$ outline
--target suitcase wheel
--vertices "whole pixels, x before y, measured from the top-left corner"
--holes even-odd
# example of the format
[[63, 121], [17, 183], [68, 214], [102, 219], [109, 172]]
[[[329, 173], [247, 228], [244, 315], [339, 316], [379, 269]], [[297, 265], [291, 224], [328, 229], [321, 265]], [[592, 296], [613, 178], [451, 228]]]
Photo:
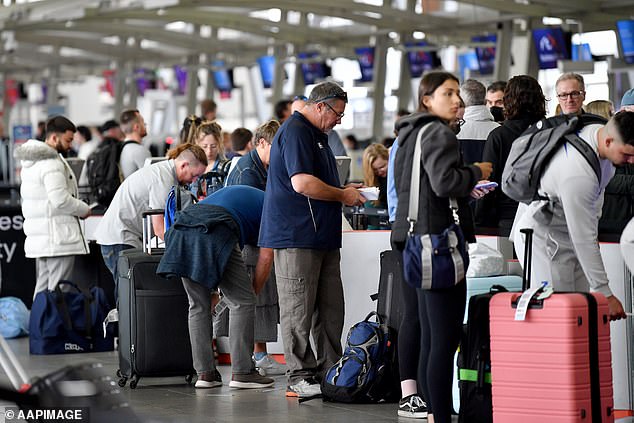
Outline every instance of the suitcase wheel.
[[116, 374], [117, 377], [122, 378], [123, 378], [123, 376], [120, 369], [117, 369]]
[[192, 374], [186, 376], [185, 380], [188, 385], [191, 385], [192, 384], [193, 376]]
[[118, 382], [118, 385], [123, 388], [125, 386], [127, 382], [127, 378], [125, 377], [121, 377]]
[[139, 380], [138, 376], [133, 376], [130, 381], [130, 383], [129, 385], [131, 389], [135, 389], [137, 387], [138, 381]]

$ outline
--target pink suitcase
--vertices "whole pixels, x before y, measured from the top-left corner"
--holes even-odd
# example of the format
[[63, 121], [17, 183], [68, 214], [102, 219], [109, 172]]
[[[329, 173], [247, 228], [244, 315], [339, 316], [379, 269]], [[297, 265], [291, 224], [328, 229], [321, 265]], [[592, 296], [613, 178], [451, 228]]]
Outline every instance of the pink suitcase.
[[491, 363], [492, 383], [493, 423], [538, 422], [542, 423], [585, 422], [614, 422], [609, 312], [606, 298], [602, 294], [556, 293], [543, 300], [532, 300], [524, 321], [514, 321], [516, 304], [520, 294], [500, 293], [493, 297], [490, 304]]

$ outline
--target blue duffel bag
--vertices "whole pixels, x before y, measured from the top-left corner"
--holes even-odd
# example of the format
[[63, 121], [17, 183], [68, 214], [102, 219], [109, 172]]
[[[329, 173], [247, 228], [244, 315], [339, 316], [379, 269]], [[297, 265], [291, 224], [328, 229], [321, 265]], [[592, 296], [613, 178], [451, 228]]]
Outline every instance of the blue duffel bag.
[[[110, 309], [103, 289], [98, 287], [92, 287], [89, 292], [81, 289], [74, 283], [61, 280], [54, 291], [41, 291], [36, 296], [32, 307], [29, 326], [30, 338], [30, 354], [49, 354], [110, 351], [114, 349], [114, 334], [108, 333], [104, 336], [103, 322]], [[62, 292], [60, 285], [69, 284], [72, 289], [68, 292]]]

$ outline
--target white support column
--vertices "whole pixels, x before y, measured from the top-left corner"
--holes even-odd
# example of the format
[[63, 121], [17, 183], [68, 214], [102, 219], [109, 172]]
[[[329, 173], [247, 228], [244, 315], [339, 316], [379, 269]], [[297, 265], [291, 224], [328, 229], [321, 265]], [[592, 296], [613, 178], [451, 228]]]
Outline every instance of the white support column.
[[275, 64], [274, 79], [272, 86], [272, 93], [270, 101], [269, 116], [273, 116], [273, 109], [276, 102], [282, 99], [283, 95], [283, 88], [285, 71], [284, 70], [284, 63], [286, 59], [286, 50], [285, 46], [276, 46], [274, 49]]
[[199, 62], [199, 58], [197, 54], [193, 54], [188, 56], [187, 61], [187, 70], [186, 95], [186, 106], [188, 115], [195, 113], [196, 109], [196, 98], [198, 79], [198, 74], [197, 76]]
[[[408, 109], [413, 94], [412, 89], [411, 75], [407, 53], [404, 51], [401, 57], [400, 66], [399, 87], [397, 92], [398, 110], [403, 109]], [[404, 47], [406, 42], [412, 41], [412, 34], [409, 32], [400, 32], [400, 44]], [[415, 10], [415, 0], [407, 0], [406, 9], [409, 13], [413, 14]]]
[[49, 68], [49, 71], [47, 81], [47, 98], [46, 103], [47, 109], [58, 104], [58, 96], [59, 98], [58, 86], [60, 74], [60, 65], [54, 65]]
[[513, 35], [513, 21], [506, 21], [499, 24], [499, 29], [497, 35], [496, 50], [494, 70], [494, 80], [509, 80], [510, 75], [511, 46]]
[[115, 98], [115, 102], [113, 108], [113, 114], [117, 120], [123, 110], [124, 102], [125, 87], [126, 69], [126, 63], [122, 60], [116, 60], [115, 85], [114, 90]]
[[383, 124], [384, 112], [385, 91], [387, 47], [387, 35], [377, 35], [376, 38], [374, 63], [373, 74], [373, 86], [374, 90], [373, 95], [374, 101], [372, 125], [372, 135], [375, 141], [380, 141], [384, 134]]
[[[301, 65], [296, 62], [294, 83], [293, 88], [293, 95], [300, 95], [304, 93], [305, 89], [305, 82], [303, 78], [303, 73], [301, 70]], [[301, 12], [299, 26], [304, 28], [307, 24], [307, 15], [305, 12]], [[294, 54], [296, 58], [301, 50], [304, 46], [301, 46], [295, 43], [294, 48]]]

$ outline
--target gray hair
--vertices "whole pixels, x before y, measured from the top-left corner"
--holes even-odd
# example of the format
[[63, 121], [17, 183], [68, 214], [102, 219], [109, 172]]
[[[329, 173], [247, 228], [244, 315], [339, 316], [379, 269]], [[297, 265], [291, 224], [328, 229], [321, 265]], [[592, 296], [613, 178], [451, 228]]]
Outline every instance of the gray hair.
[[560, 82], [567, 80], [575, 80], [579, 82], [580, 88], [581, 90], [585, 90], [585, 84], [583, 76], [579, 74], [572, 72], [566, 72], [568, 73], [563, 73], [557, 80], [555, 86], [556, 87], [558, 86]]
[[484, 105], [486, 102], [486, 88], [483, 84], [476, 80], [472, 79], [468, 79], [460, 86], [460, 94], [465, 104], [465, 107], [475, 106], [480, 105]]
[[310, 104], [318, 103], [328, 99], [340, 99], [347, 103], [347, 93], [337, 84], [333, 82], [328, 81], [319, 84], [315, 86], [311, 92], [307, 101], [306, 102]]

